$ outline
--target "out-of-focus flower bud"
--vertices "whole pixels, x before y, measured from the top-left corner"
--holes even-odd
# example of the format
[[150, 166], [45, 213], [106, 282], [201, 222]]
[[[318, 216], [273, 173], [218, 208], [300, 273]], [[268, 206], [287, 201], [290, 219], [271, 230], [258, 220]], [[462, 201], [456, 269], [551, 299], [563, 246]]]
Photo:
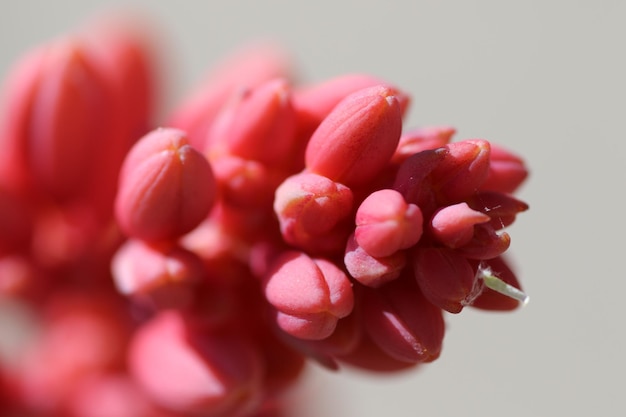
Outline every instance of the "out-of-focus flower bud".
[[492, 219], [488, 215], [470, 208], [467, 203], [464, 202], [440, 208], [431, 218], [430, 227], [431, 232], [436, 239], [448, 247], [455, 248], [467, 244], [472, 238], [474, 234], [474, 225], [488, 222]]
[[128, 239], [118, 250], [112, 261], [111, 266], [113, 278], [119, 292], [132, 297], [140, 302], [147, 301], [155, 307], [184, 307], [193, 301], [194, 285], [201, 281], [206, 275], [203, 262], [197, 255], [178, 246], [169, 243], [152, 245], [136, 239]]
[[215, 67], [200, 87], [195, 89], [196, 93], [192, 95], [177, 108], [167, 125], [187, 131], [192, 145], [198, 149], [204, 149], [208, 130], [223, 106], [233, 94], [237, 94], [244, 89], [253, 88], [269, 80], [277, 78], [290, 78], [291, 70], [290, 60], [284, 51], [271, 44], [262, 43], [247, 46], [227, 57]]
[[373, 192], [363, 201], [357, 210], [355, 236], [357, 243], [369, 254], [375, 257], [385, 257], [391, 255], [399, 250], [406, 249], [416, 244], [422, 235], [422, 214], [418, 206], [414, 204], [407, 204], [402, 195], [397, 191], [389, 189], [384, 189]]
[[67, 293], [62, 293], [54, 297], [46, 304], [40, 331], [31, 344], [23, 348], [14, 364], [16, 379], [16, 394], [21, 402], [29, 409], [56, 415], [75, 390], [90, 376], [121, 369], [125, 361], [125, 353], [130, 332], [130, 317], [126, 315], [119, 300], [103, 296]]
[[353, 233], [348, 240], [344, 256], [344, 263], [349, 274], [360, 283], [368, 287], [377, 288], [384, 284], [397, 278], [406, 264], [406, 255], [404, 251], [398, 251], [390, 255], [383, 257], [375, 257], [371, 255], [360, 246], [359, 246], [355, 238]]
[[142, 138], [133, 148], [125, 160], [120, 176], [120, 187], [115, 201], [116, 218], [123, 232], [130, 236], [150, 241], [174, 239], [193, 229], [207, 216], [215, 198], [215, 180], [209, 163], [202, 154], [189, 145], [184, 133], [175, 129], [157, 129]]
[[303, 339], [316, 340], [324, 339], [332, 334], [339, 319], [351, 313], [354, 303], [354, 298], [351, 284], [345, 273], [330, 261], [323, 259], [313, 259], [303, 253], [292, 251], [284, 254], [277, 259], [264, 281], [264, 289], [267, 300], [277, 311], [276, 319], [280, 328], [290, 335]]
[[206, 151], [211, 161], [225, 153], [238, 156], [244, 159], [257, 161], [270, 166], [284, 162], [290, 155], [294, 145], [296, 124], [295, 112], [291, 100], [290, 87], [285, 79], [275, 79], [264, 83], [252, 89], [244, 91], [236, 101], [230, 105], [225, 107], [209, 131], [206, 143]]
[[351, 186], [364, 184], [374, 179], [389, 161], [395, 150], [401, 133], [402, 123], [402, 110], [395, 91], [385, 86], [376, 86], [353, 93], [340, 102], [322, 122], [310, 139], [306, 149], [305, 164], [308, 171], [325, 176], [335, 181]]
[[14, 253], [26, 250], [31, 241], [33, 230], [32, 224], [33, 220], [33, 214], [31, 209], [23, 198], [10, 191], [5, 189], [0, 184], [0, 257], [8, 253]]
[[367, 288], [363, 288], [363, 297], [360, 307], [367, 332], [372, 341], [383, 351], [392, 358], [399, 361], [414, 363], [419, 362], [429, 362], [434, 360], [440, 355], [444, 333], [444, 323], [441, 310], [430, 303], [424, 297], [411, 277], [403, 276], [398, 279], [376, 290]]
[[210, 417], [243, 416], [248, 415], [259, 404], [262, 393], [261, 385], [263, 372], [259, 356], [255, 351], [255, 347], [248, 342], [244, 335], [222, 329], [206, 328], [195, 323], [178, 311], [171, 310], [161, 312], [150, 321], [143, 325], [134, 335], [129, 351], [129, 366], [133, 377], [154, 402], [168, 409], [179, 412]]
[[110, 216], [117, 187], [119, 170], [126, 154], [135, 142], [149, 131], [152, 124], [152, 119], [158, 99], [157, 82], [156, 60], [154, 31], [150, 31], [147, 25], [135, 18], [130, 21], [118, 14], [110, 17], [97, 19], [89, 23], [82, 34], [86, 44], [86, 51], [107, 83], [113, 102], [110, 116], [106, 123], [110, 131], [106, 138], [106, 147], [92, 161], [94, 168], [94, 177], [87, 191], [90, 203], [100, 211], [102, 216]]
[[523, 160], [518, 156], [500, 146], [491, 144], [491, 148], [489, 169], [487, 177], [481, 186], [481, 190], [495, 191], [505, 193], [512, 193], [517, 190], [520, 185], [524, 182], [528, 175], [528, 171]]
[[415, 249], [413, 260], [413, 269], [416, 281], [425, 297], [433, 304], [451, 313], [458, 313], [466, 306], [471, 304], [481, 292], [484, 286], [482, 281], [478, 279], [474, 270], [467, 259], [453, 250], [446, 248], [420, 247]]
[[474, 194], [484, 182], [487, 176], [489, 165], [490, 146], [489, 142], [482, 140], [466, 140], [446, 145], [447, 154], [431, 173], [432, 186], [440, 204], [457, 203]]
[[66, 38], [37, 50], [15, 69], [14, 75], [9, 77], [9, 83], [15, 83], [6, 93], [5, 114], [8, 119], [3, 122], [0, 142], [3, 152], [0, 162], [1, 176], [7, 175], [9, 183], [15, 181], [18, 187], [35, 186], [58, 201], [82, 195], [93, 174], [93, 161], [100, 153], [105, 151], [111, 113], [112, 97], [106, 81], [86, 52], [85, 45], [76, 39]]
[[453, 127], [445, 126], [434, 126], [430, 127], [422, 127], [414, 129], [402, 134], [399, 141], [398, 146], [392, 158], [392, 162], [398, 164], [403, 162], [409, 157], [417, 153], [427, 150], [433, 150], [447, 145], [456, 131]]
[[95, 375], [89, 378], [85, 378], [72, 394], [67, 407], [72, 416], [79, 417], [175, 417], [175, 415], [157, 407], [154, 403], [147, 398], [145, 394], [130, 377], [122, 373]]
[[340, 230], [340, 237], [335, 233], [341, 222], [346, 220], [352, 210], [353, 200], [353, 195], [350, 189], [344, 185], [323, 176], [309, 173], [303, 173], [289, 177], [280, 185], [276, 191], [274, 203], [274, 210], [280, 223], [280, 227], [283, 238], [288, 243], [306, 250], [319, 251], [330, 251], [343, 250], [347, 234]]

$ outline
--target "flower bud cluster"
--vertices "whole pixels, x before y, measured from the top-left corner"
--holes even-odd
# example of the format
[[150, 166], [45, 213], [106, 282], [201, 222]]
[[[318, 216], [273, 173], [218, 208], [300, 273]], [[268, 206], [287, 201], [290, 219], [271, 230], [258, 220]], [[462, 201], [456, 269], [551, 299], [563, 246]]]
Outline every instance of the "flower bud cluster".
[[157, 128], [150, 122], [157, 87], [147, 44], [126, 26], [100, 24], [95, 30], [52, 42], [25, 57], [10, 74], [2, 98], [0, 153], [0, 295], [21, 301], [37, 316], [37, 337], [9, 360], [0, 356], [0, 399], [12, 399], [0, 411], [81, 417], [106, 415], [147, 417], [188, 416], [222, 417], [281, 415], [281, 395], [296, 382], [308, 358], [334, 370], [342, 364], [388, 373], [435, 360], [440, 355], [444, 333], [444, 312], [458, 313], [466, 307], [503, 311], [515, 309], [523, 298], [517, 279], [502, 257], [511, 240], [504, 230], [527, 205], [511, 195], [528, 175], [523, 161], [509, 151], [480, 139], [451, 142], [455, 130], [449, 127], [406, 129], [402, 121], [411, 102], [408, 92], [370, 75], [350, 74], [312, 85], [297, 85], [285, 55], [262, 44], [230, 56]]

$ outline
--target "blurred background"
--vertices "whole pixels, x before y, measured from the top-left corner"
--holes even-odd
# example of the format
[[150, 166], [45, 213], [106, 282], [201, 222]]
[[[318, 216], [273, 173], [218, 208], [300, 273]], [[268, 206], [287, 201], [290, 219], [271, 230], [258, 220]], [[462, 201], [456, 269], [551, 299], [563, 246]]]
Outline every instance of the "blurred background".
[[503, 315], [466, 310], [459, 316], [447, 316], [448, 330], [442, 356], [433, 364], [389, 378], [344, 369], [336, 374], [312, 365], [297, 397], [306, 401], [298, 417], [439, 416], [621, 416], [625, 414], [623, 380], [626, 372], [625, 255], [626, 140], [623, 127], [626, 109], [626, 2], [619, 0], [501, 2], [494, 0], [454, 1], [278, 1], [123, 1], [71, 0], [40, 1], [24, 0], [3, 3], [0, 15], [0, 74], [5, 75], [11, 63], [25, 50], [45, 40], [71, 30], [98, 13], [123, 7], [150, 19], [158, 29], [169, 74], [162, 112], [166, 112], [198, 81], [209, 66], [233, 48], [258, 37], [276, 39], [292, 52], [303, 81], [317, 81], [348, 72], [366, 72], [385, 78], [414, 95], [408, 126], [450, 124], [458, 129], [456, 139], [481, 137], [503, 145], [526, 157], [532, 174], [519, 196], [531, 205], [511, 229], [511, 258], [531, 301], [525, 308]]

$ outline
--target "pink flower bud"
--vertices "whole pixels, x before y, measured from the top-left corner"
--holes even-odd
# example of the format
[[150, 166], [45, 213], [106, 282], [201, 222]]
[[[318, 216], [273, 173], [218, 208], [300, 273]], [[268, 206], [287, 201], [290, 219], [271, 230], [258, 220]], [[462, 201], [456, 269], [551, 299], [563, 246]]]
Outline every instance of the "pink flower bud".
[[440, 203], [446, 204], [459, 202], [476, 192], [486, 179], [489, 167], [490, 143], [483, 140], [465, 140], [445, 145], [448, 151], [443, 159], [431, 173], [433, 187]]
[[472, 238], [474, 234], [474, 225], [488, 222], [492, 219], [482, 212], [471, 209], [468, 204], [464, 202], [440, 208], [433, 216], [430, 223], [430, 228], [433, 235], [438, 241], [451, 248], [456, 248], [467, 244]]
[[[303, 173], [289, 177], [280, 185], [276, 191], [274, 203], [274, 211], [279, 219], [282, 236], [286, 242], [307, 250], [343, 250], [347, 233], [342, 239], [337, 236], [337, 228], [352, 213], [353, 196], [351, 190], [347, 187], [323, 176], [309, 173]], [[343, 229], [338, 233], [343, 236]]]
[[474, 270], [466, 258], [451, 249], [430, 247], [420, 247], [415, 249], [413, 267], [415, 278], [424, 296], [433, 304], [451, 313], [459, 313], [465, 306], [470, 305], [483, 289], [483, 282], [477, 278]]
[[266, 44], [252, 44], [239, 50], [224, 59], [216, 67], [207, 77], [201, 86], [195, 89], [195, 93], [180, 105], [171, 117], [168, 125], [188, 132], [191, 144], [198, 149], [204, 149], [208, 130], [225, 102], [233, 95], [246, 88], [253, 88], [269, 80], [281, 77], [289, 79], [290, 69], [289, 59], [285, 53], [274, 45]]
[[201, 415], [209, 417], [226, 416], [244, 416], [252, 412], [259, 404], [261, 392], [262, 370], [260, 360], [253, 347], [244, 336], [235, 332], [210, 328], [196, 324], [179, 312], [171, 310], [162, 312], [140, 328], [135, 334], [129, 349], [129, 363], [131, 374], [142, 388], [154, 402], [168, 409], [186, 414]]
[[399, 141], [398, 146], [392, 158], [392, 162], [398, 164], [403, 162], [412, 155], [427, 150], [433, 150], [447, 145], [456, 131], [454, 128], [446, 126], [434, 126], [432, 127], [424, 127], [415, 129], [402, 134]]
[[290, 87], [285, 79], [274, 79], [242, 93], [234, 103], [224, 108], [208, 134], [206, 145], [208, 154], [213, 161], [213, 155], [219, 156], [225, 153], [269, 165], [282, 163], [288, 157], [294, 145], [296, 124], [295, 113], [291, 100]]
[[402, 116], [401, 107], [394, 90], [383, 86], [376, 86], [353, 93], [340, 102], [324, 120], [312, 136], [306, 149], [305, 162], [307, 170], [327, 177], [335, 181], [351, 186], [364, 184], [374, 179], [389, 161], [398, 143], [402, 125]]
[[422, 234], [422, 214], [418, 206], [414, 204], [407, 204], [402, 195], [398, 191], [387, 189], [374, 191], [363, 201], [357, 210], [355, 236], [356, 242], [369, 254], [375, 257], [387, 257], [400, 250], [409, 248], [418, 242]]
[[383, 257], [375, 257], [371, 255], [360, 246], [355, 239], [353, 233], [348, 240], [344, 256], [344, 263], [349, 274], [360, 283], [369, 287], [376, 288], [397, 278], [400, 274], [406, 264], [406, 254], [402, 251], [398, 251], [390, 255]]
[[367, 332], [373, 342], [384, 352], [392, 358], [399, 361], [412, 363], [421, 362], [429, 362], [435, 360], [440, 354], [444, 332], [444, 324], [441, 310], [427, 301], [409, 276], [404, 276], [376, 290], [364, 288], [361, 309]]
[[389, 355], [374, 343], [368, 335], [364, 335], [360, 340], [356, 348], [348, 354], [337, 358], [341, 361], [358, 368], [373, 372], [378, 372], [386, 375], [395, 372], [405, 371], [408, 369], [415, 368], [420, 362], [409, 362], [402, 360], [395, 359]]
[[207, 216], [215, 198], [215, 182], [211, 168], [205, 157], [189, 145], [183, 132], [173, 129], [157, 129], [142, 138], [133, 148], [125, 160], [120, 176], [120, 186], [116, 199], [116, 217], [121, 228], [127, 235], [147, 240], [174, 239], [193, 229]]
[[278, 325], [286, 332], [292, 335], [303, 339], [318, 340], [323, 339], [331, 335], [335, 329], [338, 319], [347, 316], [352, 310], [354, 301], [351, 283], [343, 272], [331, 262], [323, 259], [312, 259], [303, 253], [292, 251], [284, 254], [277, 259], [264, 282], [264, 289], [267, 300], [278, 312], [277, 317]]
[[505, 193], [513, 193], [524, 181], [528, 175], [528, 171], [523, 161], [520, 157], [505, 149], [496, 145], [492, 145], [491, 149], [489, 169], [487, 177], [481, 187], [482, 190], [495, 191]]
[[111, 267], [114, 281], [119, 292], [131, 296], [143, 302], [146, 297], [157, 307], [185, 306], [189, 304], [193, 298], [193, 285], [201, 281], [206, 275], [203, 263], [195, 254], [175, 245], [168, 244], [150, 245], [138, 240], [130, 239], [121, 246], [112, 261]]

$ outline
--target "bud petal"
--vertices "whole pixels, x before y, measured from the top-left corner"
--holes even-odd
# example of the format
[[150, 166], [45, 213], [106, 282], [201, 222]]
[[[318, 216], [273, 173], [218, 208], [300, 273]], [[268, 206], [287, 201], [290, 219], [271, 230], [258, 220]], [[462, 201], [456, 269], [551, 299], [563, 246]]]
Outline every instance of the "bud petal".
[[353, 234], [348, 240], [344, 257], [344, 263], [351, 276], [360, 283], [368, 287], [377, 288], [388, 282], [392, 281], [398, 277], [406, 264], [406, 254], [402, 250], [385, 257], [374, 257], [357, 244]]
[[496, 145], [492, 145], [491, 148], [489, 171], [487, 177], [481, 187], [482, 190], [495, 191], [505, 193], [513, 193], [524, 181], [528, 175], [528, 171], [523, 161], [520, 157], [505, 149]]

